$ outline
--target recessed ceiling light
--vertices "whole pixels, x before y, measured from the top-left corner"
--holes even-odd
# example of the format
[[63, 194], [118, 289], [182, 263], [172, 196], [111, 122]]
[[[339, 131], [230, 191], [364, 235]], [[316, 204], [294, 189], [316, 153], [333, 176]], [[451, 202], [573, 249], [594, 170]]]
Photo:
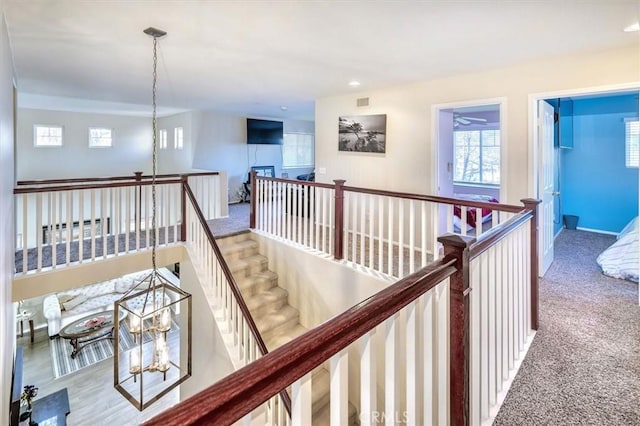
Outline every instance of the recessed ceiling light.
[[631, 32], [640, 31], [640, 23], [638, 22], [635, 23], [624, 28], [624, 31], [627, 32]]
[[280, 106], [280, 109], [283, 111], [287, 111], [288, 109], [288, 107], [283, 105], [284, 106]]
[[349, 82], [348, 85], [352, 87], [356, 87], [360, 86], [361, 83], [359, 81], [353, 80]]

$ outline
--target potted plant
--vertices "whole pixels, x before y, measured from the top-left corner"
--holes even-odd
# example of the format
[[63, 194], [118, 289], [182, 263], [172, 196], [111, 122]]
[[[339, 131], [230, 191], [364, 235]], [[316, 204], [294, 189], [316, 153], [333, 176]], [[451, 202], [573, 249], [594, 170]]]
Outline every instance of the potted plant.
[[20, 421], [23, 422], [28, 420], [30, 426], [37, 426], [37, 423], [31, 419], [32, 409], [32, 403], [33, 399], [37, 396], [38, 392], [38, 388], [33, 385], [25, 385], [22, 392], [21, 397], [21, 402], [27, 406], [27, 410], [20, 415]]

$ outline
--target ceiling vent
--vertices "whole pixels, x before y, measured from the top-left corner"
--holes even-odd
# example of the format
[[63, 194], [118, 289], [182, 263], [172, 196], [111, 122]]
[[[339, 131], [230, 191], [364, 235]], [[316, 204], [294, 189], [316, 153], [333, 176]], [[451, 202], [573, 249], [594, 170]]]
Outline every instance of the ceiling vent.
[[367, 97], [363, 98], [358, 98], [357, 101], [357, 106], [360, 107], [369, 106], [369, 98]]

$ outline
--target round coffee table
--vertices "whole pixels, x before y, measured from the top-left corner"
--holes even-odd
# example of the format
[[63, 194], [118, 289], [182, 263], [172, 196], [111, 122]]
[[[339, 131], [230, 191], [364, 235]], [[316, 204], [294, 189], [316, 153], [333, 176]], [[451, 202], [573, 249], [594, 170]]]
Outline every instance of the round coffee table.
[[[114, 310], [108, 310], [106, 311], [92, 314], [83, 317], [67, 325], [61, 329], [59, 333], [60, 337], [70, 340], [73, 350], [71, 354], [71, 358], [75, 358], [80, 351], [89, 344], [102, 340], [109, 339], [113, 340], [114, 326]], [[119, 321], [122, 321], [127, 315], [126, 311], [120, 309], [119, 314]]]

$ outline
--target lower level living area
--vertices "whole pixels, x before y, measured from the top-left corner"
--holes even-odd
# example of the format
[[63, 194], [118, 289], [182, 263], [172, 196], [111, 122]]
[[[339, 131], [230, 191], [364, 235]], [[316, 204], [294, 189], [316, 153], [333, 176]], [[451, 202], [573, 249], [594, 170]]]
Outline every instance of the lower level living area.
[[[175, 389], [145, 410], [139, 411], [113, 387], [114, 365], [114, 303], [149, 274], [148, 269], [114, 279], [19, 302], [17, 318], [17, 344], [21, 367], [20, 374], [14, 374], [14, 380], [21, 380], [22, 405], [19, 409], [24, 420], [29, 409], [23, 400], [27, 386], [35, 388], [30, 420], [41, 425], [137, 425], [175, 404], [179, 397], [179, 388]], [[133, 348], [136, 343], [136, 334], [131, 332], [129, 320], [125, 320], [121, 309], [118, 335], [121, 349]], [[165, 337], [172, 357], [179, 352], [179, 333], [171, 329]], [[179, 285], [179, 278], [167, 268], [159, 268], [159, 272], [173, 284]], [[178, 318], [172, 317], [173, 325], [179, 327]], [[149, 337], [146, 331], [141, 338], [146, 341]]]

